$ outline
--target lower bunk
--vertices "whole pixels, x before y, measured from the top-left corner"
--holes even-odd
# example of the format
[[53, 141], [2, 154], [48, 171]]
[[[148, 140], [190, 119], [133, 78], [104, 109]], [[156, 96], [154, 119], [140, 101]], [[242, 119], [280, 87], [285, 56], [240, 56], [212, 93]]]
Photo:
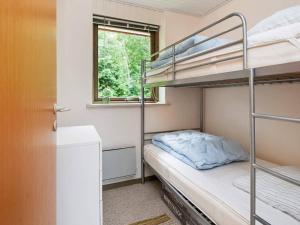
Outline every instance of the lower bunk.
[[[250, 210], [250, 194], [238, 187], [239, 178], [244, 177], [249, 175], [249, 162], [238, 162], [232, 163], [209, 170], [197, 170], [179, 160], [167, 152], [152, 144], [145, 145], [144, 155], [145, 163], [153, 169], [161, 181], [163, 189], [163, 198], [168, 205], [183, 224], [196, 225], [208, 225], [212, 224], [221, 225], [245, 225], [249, 224]], [[295, 213], [296, 217], [268, 204], [264, 201], [257, 199], [257, 214], [265, 218], [268, 223], [275, 225], [299, 225], [300, 221], [297, 218], [297, 211], [299, 206], [295, 202]], [[272, 168], [277, 166], [272, 163], [264, 161], [260, 161], [262, 165]]]

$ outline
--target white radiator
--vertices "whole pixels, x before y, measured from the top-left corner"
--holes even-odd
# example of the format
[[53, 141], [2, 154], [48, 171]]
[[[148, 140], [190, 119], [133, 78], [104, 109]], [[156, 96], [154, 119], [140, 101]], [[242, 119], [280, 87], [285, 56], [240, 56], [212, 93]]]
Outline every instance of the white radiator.
[[135, 146], [132, 146], [128, 147], [123, 147], [103, 150], [103, 181], [119, 178], [131, 176], [135, 176], [136, 174], [136, 150]]

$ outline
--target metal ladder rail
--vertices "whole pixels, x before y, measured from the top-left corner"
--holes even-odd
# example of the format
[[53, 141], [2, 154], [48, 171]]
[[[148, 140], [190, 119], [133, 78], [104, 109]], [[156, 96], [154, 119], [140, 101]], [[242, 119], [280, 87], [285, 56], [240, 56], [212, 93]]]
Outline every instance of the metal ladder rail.
[[300, 123], [300, 118], [287, 117], [283, 116], [271, 115], [266, 114], [256, 113], [255, 106], [255, 69], [251, 69], [250, 72], [249, 84], [250, 90], [250, 124], [251, 146], [250, 159], [251, 173], [250, 177], [251, 181], [250, 193], [251, 201], [250, 206], [251, 204], [250, 211], [250, 224], [255, 225], [257, 221], [264, 225], [272, 225], [266, 221], [262, 218], [256, 214], [256, 170], [262, 171], [270, 175], [300, 187], [300, 182], [285, 175], [281, 174], [266, 167], [257, 164], [256, 161], [256, 118], [262, 119], [275, 120], [296, 123]]

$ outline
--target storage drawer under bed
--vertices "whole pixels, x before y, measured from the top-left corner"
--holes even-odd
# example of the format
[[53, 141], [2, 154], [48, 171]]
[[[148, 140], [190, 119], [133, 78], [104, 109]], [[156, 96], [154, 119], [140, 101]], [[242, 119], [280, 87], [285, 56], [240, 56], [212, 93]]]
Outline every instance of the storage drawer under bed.
[[208, 219], [204, 214], [197, 209], [183, 196], [172, 186], [166, 182], [162, 181], [162, 198], [163, 200], [178, 219], [183, 225], [216, 225]]

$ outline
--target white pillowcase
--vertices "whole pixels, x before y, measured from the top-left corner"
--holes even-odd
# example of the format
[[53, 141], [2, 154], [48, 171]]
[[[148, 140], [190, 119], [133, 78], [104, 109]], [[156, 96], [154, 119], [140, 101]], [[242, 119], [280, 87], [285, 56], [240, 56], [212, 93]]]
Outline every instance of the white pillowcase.
[[256, 47], [254, 46], [265, 44], [277, 42], [286, 40], [291, 42], [291, 41], [295, 40], [295, 42], [299, 42], [296, 46], [293, 42], [293, 44], [300, 49], [299, 47], [298, 47], [300, 43], [300, 23], [295, 23], [290, 25], [284, 26], [263, 32], [252, 35], [248, 37], [248, 46], [251, 47]]
[[259, 33], [278, 28], [284, 26], [300, 22], [300, 4], [296, 6], [292, 7], [279, 11], [275, 13], [271, 16], [263, 20], [257, 24], [251, 29], [248, 31], [248, 35], [258, 34]]

